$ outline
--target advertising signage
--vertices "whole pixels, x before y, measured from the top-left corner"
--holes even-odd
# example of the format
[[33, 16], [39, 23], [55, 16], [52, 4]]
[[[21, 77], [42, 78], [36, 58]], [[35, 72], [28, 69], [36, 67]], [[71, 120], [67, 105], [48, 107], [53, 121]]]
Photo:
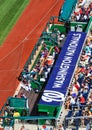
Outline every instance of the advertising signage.
[[67, 89], [70, 83], [74, 71], [79, 57], [83, 46], [86, 35], [86, 33], [82, 32], [69, 32], [69, 33], [66, 40], [60, 53], [54, 67], [50, 77], [48, 81], [42, 96], [40, 100], [39, 104], [56, 105], [59, 105], [63, 102], [64, 98], [65, 94], [66, 96]]

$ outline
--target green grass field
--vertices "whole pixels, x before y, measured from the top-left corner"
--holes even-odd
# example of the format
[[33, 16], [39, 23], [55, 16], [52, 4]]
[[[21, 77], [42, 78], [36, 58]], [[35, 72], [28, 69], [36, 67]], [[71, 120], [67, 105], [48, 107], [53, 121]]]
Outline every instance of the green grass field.
[[16, 22], [23, 11], [26, 7], [30, 0], [0, 0], [0, 44], [1, 46], [3, 42], [10, 31]]

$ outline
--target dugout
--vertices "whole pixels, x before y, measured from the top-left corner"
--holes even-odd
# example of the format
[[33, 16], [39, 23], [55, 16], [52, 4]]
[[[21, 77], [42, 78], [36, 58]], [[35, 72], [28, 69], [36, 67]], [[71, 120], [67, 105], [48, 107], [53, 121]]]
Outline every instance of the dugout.
[[59, 114], [61, 109], [62, 111], [62, 106], [64, 102], [65, 98], [67, 95], [68, 86], [70, 85], [71, 81], [75, 71], [76, 66], [82, 50], [82, 48], [84, 44], [86, 36], [86, 33], [84, 32], [69, 32], [69, 33], [65, 42], [59, 55], [54, 67], [53, 68], [51, 75], [47, 83], [44, 91], [40, 100], [38, 104], [38, 112], [40, 113], [44, 113], [48, 115], [46, 116], [57, 116], [58, 112]]

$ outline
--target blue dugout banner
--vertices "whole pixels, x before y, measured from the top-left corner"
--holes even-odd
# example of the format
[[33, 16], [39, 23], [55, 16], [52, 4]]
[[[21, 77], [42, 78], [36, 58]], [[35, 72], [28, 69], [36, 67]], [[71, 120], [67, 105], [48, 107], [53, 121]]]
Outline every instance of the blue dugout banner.
[[82, 32], [69, 32], [69, 33], [62, 49], [57, 60], [50, 77], [47, 83], [46, 87], [40, 100], [39, 104], [47, 105], [51, 105], [58, 106], [63, 102], [64, 98], [65, 94], [66, 96], [67, 89], [70, 83], [74, 71], [79, 57], [84, 43], [85, 37], [86, 39], [86, 33]]

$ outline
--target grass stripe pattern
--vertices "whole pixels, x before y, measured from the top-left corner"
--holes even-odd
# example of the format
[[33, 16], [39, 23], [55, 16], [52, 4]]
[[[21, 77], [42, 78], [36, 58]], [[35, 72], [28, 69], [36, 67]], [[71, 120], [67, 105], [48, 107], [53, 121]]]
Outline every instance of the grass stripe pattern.
[[0, 45], [1, 45], [8, 34], [16, 22], [23, 11], [29, 2], [29, 0], [0, 0]]

